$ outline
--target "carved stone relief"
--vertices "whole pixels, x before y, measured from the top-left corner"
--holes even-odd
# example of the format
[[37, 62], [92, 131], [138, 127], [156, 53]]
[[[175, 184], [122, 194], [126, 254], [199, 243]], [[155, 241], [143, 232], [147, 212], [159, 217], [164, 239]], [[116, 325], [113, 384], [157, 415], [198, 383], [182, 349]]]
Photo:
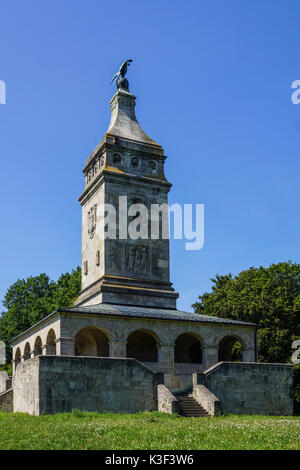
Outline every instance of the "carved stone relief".
[[149, 248], [148, 246], [128, 244], [124, 246], [124, 267], [125, 271], [132, 273], [141, 274], [147, 274], [149, 271]]

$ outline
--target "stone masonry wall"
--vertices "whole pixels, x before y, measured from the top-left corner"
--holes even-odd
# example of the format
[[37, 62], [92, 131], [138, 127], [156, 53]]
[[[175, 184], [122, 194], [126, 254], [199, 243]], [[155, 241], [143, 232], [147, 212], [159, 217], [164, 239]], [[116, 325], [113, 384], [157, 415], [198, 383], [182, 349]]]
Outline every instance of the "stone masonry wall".
[[[16, 398], [14, 402], [14, 411], [26, 411], [31, 414], [70, 412], [74, 409], [102, 412], [108, 411], [118, 413], [134, 413], [146, 410], [157, 410], [157, 385], [163, 381], [163, 375], [154, 373], [135, 360], [130, 359], [97, 358], [87, 357], [40, 356], [21, 363], [22, 369], [18, 367], [14, 382]], [[34, 394], [36, 406], [33, 406], [32, 398]], [[29, 388], [29, 378], [32, 382]]]
[[221, 402], [222, 412], [237, 414], [285, 415], [293, 415], [293, 409], [292, 391], [293, 379], [293, 370], [292, 366], [284, 364], [248, 363], [226, 362], [220, 362], [203, 373], [193, 375], [194, 388], [200, 383], [209, 389]]

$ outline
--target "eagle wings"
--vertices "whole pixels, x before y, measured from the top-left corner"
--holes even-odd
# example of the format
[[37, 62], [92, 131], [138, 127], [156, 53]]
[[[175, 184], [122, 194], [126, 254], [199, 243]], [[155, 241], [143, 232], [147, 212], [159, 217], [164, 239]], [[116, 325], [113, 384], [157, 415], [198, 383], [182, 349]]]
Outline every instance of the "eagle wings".
[[123, 77], [125, 76], [127, 72], [127, 68], [130, 64], [132, 61], [132, 59], [129, 59], [124, 62], [123, 63], [119, 69], [119, 70], [114, 76], [111, 81], [112, 84], [113, 82], [113, 81], [118, 79], [121, 75]]

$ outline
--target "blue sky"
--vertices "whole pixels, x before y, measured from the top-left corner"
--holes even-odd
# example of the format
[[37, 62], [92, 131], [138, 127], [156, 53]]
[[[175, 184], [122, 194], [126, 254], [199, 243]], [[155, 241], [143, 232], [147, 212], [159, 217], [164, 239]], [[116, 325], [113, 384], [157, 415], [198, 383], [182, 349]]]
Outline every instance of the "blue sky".
[[184, 241], [171, 241], [171, 279], [180, 295], [177, 307], [188, 310], [199, 294], [211, 289], [210, 278], [216, 274], [237, 273], [247, 268], [290, 260], [299, 263], [299, 169], [300, 106], [291, 103], [292, 81], [300, 79], [299, 30], [300, 3], [292, 0], [239, 0], [137, 1], [67, 0], [61, 1], [15, 0], [11, 2], [0, 0], [1, 27], [0, 32], [1, 54], [0, 80], [4, 80], [7, 87], [7, 103], [0, 108], [1, 202], [2, 229], [0, 233], [1, 259], [0, 282], [0, 299], [16, 279], [46, 272], [53, 280], [81, 263], [81, 208], [77, 200], [83, 188], [82, 169], [87, 158], [107, 129], [110, 117], [109, 102], [116, 89], [109, 82], [122, 61], [131, 57], [134, 61], [128, 72], [131, 91], [137, 95], [137, 117], [144, 130], [164, 147], [167, 156], [166, 175], [173, 184], [169, 203], [205, 203], [205, 245], [201, 251], [184, 251]]

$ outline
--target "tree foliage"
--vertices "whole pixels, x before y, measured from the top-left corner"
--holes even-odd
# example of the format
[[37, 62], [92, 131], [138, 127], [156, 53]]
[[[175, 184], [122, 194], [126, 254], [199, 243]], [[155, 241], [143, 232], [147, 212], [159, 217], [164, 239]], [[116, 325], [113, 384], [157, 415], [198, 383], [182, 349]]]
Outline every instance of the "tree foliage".
[[[10, 286], [5, 295], [2, 303], [6, 310], [2, 312], [0, 319], [0, 339], [8, 345], [9, 341], [23, 331], [29, 328], [37, 322], [52, 312], [60, 308], [65, 308], [72, 307], [76, 298], [78, 297], [81, 287], [81, 269], [78, 267], [70, 273], [61, 274], [57, 282], [53, 281], [44, 273], [34, 277], [29, 277], [26, 279], [20, 279]], [[10, 352], [8, 348], [8, 356]]]
[[276, 263], [267, 268], [262, 267], [256, 268], [252, 267], [234, 276], [230, 274], [223, 276], [217, 275], [213, 280], [212, 293], [204, 293], [193, 306], [195, 312], [207, 315], [223, 317], [238, 320], [257, 323], [262, 328], [258, 328], [259, 360], [265, 362], [289, 362], [292, 352], [291, 347], [292, 341], [300, 335], [300, 264], [293, 264], [289, 262]]

